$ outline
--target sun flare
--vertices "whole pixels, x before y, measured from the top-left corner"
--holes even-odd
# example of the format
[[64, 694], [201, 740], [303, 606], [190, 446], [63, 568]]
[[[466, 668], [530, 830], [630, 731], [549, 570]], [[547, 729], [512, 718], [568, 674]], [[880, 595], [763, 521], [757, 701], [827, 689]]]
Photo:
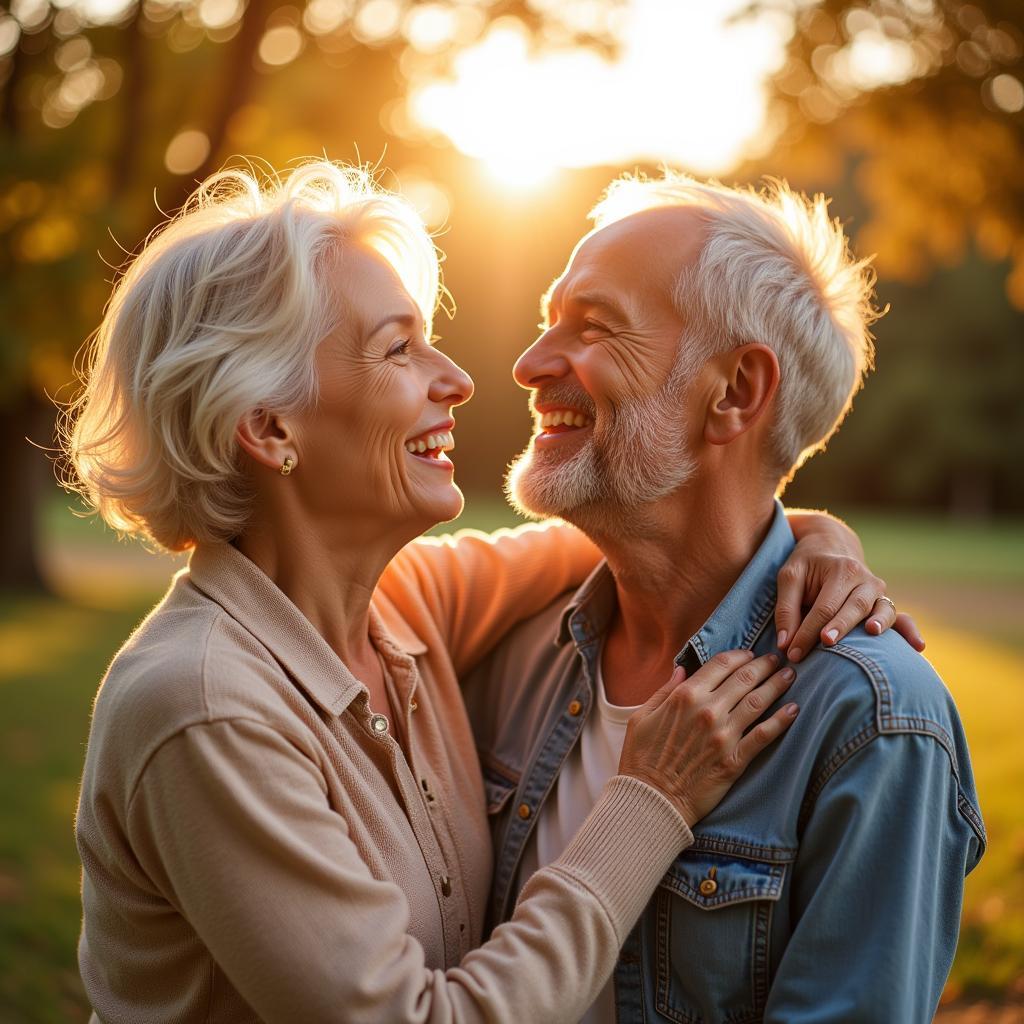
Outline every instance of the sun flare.
[[451, 78], [421, 83], [411, 91], [411, 114], [421, 125], [445, 134], [460, 151], [483, 162], [492, 176], [510, 186], [528, 187], [544, 181], [559, 169], [636, 161], [667, 162], [704, 174], [722, 173], [739, 161], [767, 130], [763, 79], [780, 65], [792, 23], [769, 15], [733, 23], [727, 19], [744, 5], [743, 0], [724, 0], [698, 5], [668, 5], [658, 0], [634, 0], [620, 24], [621, 48], [613, 59], [581, 48], [534, 52], [526, 29], [515, 18], [500, 18], [480, 41], [455, 58]]

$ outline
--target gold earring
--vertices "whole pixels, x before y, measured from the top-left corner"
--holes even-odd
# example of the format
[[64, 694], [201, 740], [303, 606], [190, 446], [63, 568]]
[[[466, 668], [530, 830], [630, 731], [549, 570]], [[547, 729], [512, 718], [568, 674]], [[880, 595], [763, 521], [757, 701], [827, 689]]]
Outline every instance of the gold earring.
[[280, 474], [283, 476], [288, 476], [292, 471], [294, 464], [292, 457], [286, 457], [280, 469]]

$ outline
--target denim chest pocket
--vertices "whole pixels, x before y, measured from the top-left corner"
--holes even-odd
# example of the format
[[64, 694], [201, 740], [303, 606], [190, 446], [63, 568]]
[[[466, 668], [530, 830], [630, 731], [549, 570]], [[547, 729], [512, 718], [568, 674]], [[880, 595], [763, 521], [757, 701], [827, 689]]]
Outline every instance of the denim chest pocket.
[[657, 1011], [663, 1018], [681, 1024], [752, 1024], [762, 1019], [770, 980], [769, 939], [773, 909], [782, 893], [792, 858], [789, 851], [765, 850], [763, 860], [728, 854], [690, 850], [680, 855], [662, 881], [654, 900], [656, 957], [655, 996]]

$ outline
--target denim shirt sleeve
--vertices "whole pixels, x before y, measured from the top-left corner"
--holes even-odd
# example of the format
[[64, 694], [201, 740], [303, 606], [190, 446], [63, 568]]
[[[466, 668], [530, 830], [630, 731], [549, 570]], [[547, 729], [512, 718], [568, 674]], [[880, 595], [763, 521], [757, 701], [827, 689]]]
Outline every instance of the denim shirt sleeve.
[[804, 825], [791, 895], [793, 934], [782, 954], [768, 998], [764, 1020], [776, 1024], [851, 1022], [906, 1024], [931, 1022], [956, 949], [964, 876], [981, 857], [981, 838], [959, 811], [961, 792], [946, 749], [934, 737], [908, 731], [878, 735], [857, 751], [826, 781]]

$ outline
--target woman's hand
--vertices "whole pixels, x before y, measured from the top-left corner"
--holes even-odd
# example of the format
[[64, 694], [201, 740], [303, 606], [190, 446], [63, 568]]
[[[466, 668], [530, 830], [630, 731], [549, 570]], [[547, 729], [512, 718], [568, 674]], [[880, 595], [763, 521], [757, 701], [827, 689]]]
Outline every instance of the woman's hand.
[[797, 714], [797, 705], [788, 704], [747, 733], [747, 729], [788, 689], [796, 675], [790, 667], [778, 671], [779, 659], [775, 654], [754, 658], [750, 651], [730, 651], [715, 655], [687, 680], [683, 668], [677, 667], [667, 683], [629, 718], [618, 773], [636, 778], [658, 790], [675, 805], [690, 828], [717, 805], [750, 762], [791, 725]]
[[[886, 583], [867, 568], [858, 536], [847, 526], [831, 516], [815, 513], [796, 513], [789, 511], [787, 518], [797, 540], [797, 546], [779, 572], [776, 616], [777, 643], [791, 662], [797, 662], [819, 642], [831, 647], [863, 620], [867, 632], [877, 635], [892, 627], [916, 650], [923, 651], [926, 644], [912, 617], [904, 613], [898, 614], [892, 601], [885, 595]], [[809, 605], [809, 611], [803, 617], [802, 608]]]

